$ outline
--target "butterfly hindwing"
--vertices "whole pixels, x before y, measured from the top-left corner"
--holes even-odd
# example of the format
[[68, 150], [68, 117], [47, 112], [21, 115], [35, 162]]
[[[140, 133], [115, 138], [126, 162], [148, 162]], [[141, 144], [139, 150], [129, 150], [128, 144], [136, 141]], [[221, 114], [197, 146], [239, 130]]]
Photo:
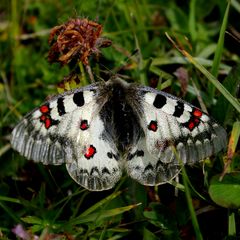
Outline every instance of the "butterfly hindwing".
[[[112, 188], [120, 178], [122, 174], [120, 166], [118, 162], [119, 158], [119, 154], [114, 143], [108, 139], [112, 137], [111, 136], [107, 139], [103, 137], [104, 130], [104, 126], [103, 122], [100, 118], [99, 115], [95, 115], [90, 123], [89, 130], [90, 131], [84, 130], [80, 141], [76, 140], [76, 143], [81, 143], [83, 147], [80, 152], [76, 149], [76, 160], [70, 163], [67, 163], [67, 169], [72, 178], [81, 185], [88, 189], [97, 191]], [[75, 144], [76, 148], [81, 144]]]
[[104, 131], [103, 123], [99, 116], [100, 106], [96, 101], [98, 93], [95, 86], [89, 86], [57, 96], [44, 104], [27, 115], [15, 128], [13, 132], [11, 141], [13, 148], [17, 150], [22, 155], [29, 159], [46, 164], [52, 164], [56, 165], [66, 163], [67, 169], [72, 178], [81, 185], [90, 190], [102, 190], [110, 188], [118, 181], [121, 175], [121, 171], [117, 159], [114, 157], [119, 155], [113, 142], [108, 142], [111, 137], [103, 139], [102, 135]]
[[166, 163], [161, 160], [161, 157], [157, 158], [150, 154], [147, 148], [146, 142], [147, 138], [141, 137], [137, 143], [130, 151], [127, 157], [126, 168], [128, 175], [137, 181], [144, 185], [152, 186], [161, 184], [165, 183], [176, 176], [180, 172], [180, 168], [179, 164], [175, 164], [171, 162], [171, 161], [174, 156], [172, 152], [161, 152], [161, 156], [169, 159], [169, 163]]

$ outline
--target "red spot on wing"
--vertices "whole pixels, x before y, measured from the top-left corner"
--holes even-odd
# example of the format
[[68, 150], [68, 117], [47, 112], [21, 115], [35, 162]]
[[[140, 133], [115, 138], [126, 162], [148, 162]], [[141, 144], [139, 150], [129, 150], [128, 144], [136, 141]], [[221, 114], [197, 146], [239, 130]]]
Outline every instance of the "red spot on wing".
[[48, 129], [52, 126], [55, 125], [57, 125], [59, 122], [59, 120], [52, 119], [50, 112], [51, 110], [48, 105], [42, 105], [39, 109], [42, 114], [39, 118], [40, 122], [44, 123], [45, 128]]
[[41, 122], [45, 122], [46, 118], [46, 116], [45, 115], [41, 115], [40, 120]]
[[193, 107], [193, 111], [192, 109], [190, 120], [185, 123], [182, 125], [186, 127], [191, 131], [200, 124], [201, 119], [200, 119], [203, 113], [198, 109], [194, 108]]
[[48, 106], [46, 105], [44, 105], [40, 107], [41, 114], [42, 113], [48, 113], [50, 110]]
[[193, 115], [196, 117], [200, 118], [202, 116], [202, 112], [198, 109], [196, 109], [193, 111]]
[[153, 120], [149, 123], [148, 128], [150, 130], [156, 132], [158, 128], [157, 123], [157, 121], [153, 121]]
[[194, 123], [197, 124], [200, 122], [199, 118], [194, 118]]
[[96, 148], [92, 145], [90, 145], [87, 149], [85, 155], [84, 153], [84, 157], [88, 159], [93, 158], [93, 156], [94, 156], [96, 152]]
[[51, 119], [50, 118], [46, 118], [45, 121], [45, 128], [48, 129], [51, 125]]
[[194, 122], [189, 122], [188, 127], [190, 130], [194, 130], [193, 129], [195, 126]]
[[88, 121], [86, 120], [82, 120], [80, 124], [80, 128], [81, 130], [85, 130], [89, 128]]

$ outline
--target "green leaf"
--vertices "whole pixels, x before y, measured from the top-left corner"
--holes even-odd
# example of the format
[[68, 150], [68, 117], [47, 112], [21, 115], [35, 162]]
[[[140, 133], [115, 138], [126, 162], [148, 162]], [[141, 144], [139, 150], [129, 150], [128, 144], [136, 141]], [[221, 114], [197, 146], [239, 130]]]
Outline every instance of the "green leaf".
[[178, 232], [176, 220], [169, 209], [165, 206], [161, 204], [157, 203], [151, 203], [149, 207], [151, 209], [149, 210], [144, 211], [143, 215], [147, 218], [150, 223], [160, 229], [161, 229], [161, 234], [166, 237], [170, 237], [173, 239], [178, 239]]
[[106, 203], [111, 201], [122, 193], [122, 191], [117, 191], [119, 192], [115, 192], [102, 200], [98, 202], [83, 212], [79, 217], [84, 217], [97, 210], [98, 209], [103, 207]]
[[41, 225], [43, 223], [42, 219], [39, 218], [34, 216], [29, 216], [21, 218], [22, 221], [30, 224], [37, 224]]
[[[228, 16], [231, 2], [229, 0], [229, 2], [226, 9], [221, 27], [217, 47], [215, 52], [213, 64], [211, 72], [214, 77], [217, 77], [219, 71], [219, 67], [223, 50], [224, 48], [224, 43], [225, 33], [227, 25]], [[214, 85], [210, 84], [210, 81], [209, 83], [210, 95], [213, 100], [214, 95], [215, 87]]]
[[136, 207], [141, 204], [133, 204], [135, 205], [131, 205], [123, 207], [113, 209], [109, 210], [105, 210], [90, 214], [86, 216], [80, 216], [76, 218], [69, 221], [68, 224], [72, 225], [73, 224], [80, 224], [84, 223], [100, 221], [105, 219], [106, 218], [112, 217], [123, 213], [132, 209]]
[[38, 232], [44, 228], [44, 226], [42, 225], [33, 225], [31, 228], [31, 230], [33, 233]]
[[236, 238], [236, 228], [235, 213], [233, 211], [229, 210], [228, 219], [228, 235], [231, 236], [235, 236]]
[[217, 204], [223, 207], [228, 208], [240, 208], [240, 174], [238, 173], [231, 173], [225, 175], [222, 181], [219, 181], [220, 175], [217, 175], [212, 178], [210, 183], [209, 192], [211, 199]]
[[146, 228], [144, 228], [143, 233], [143, 240], [158, 240], [159, 238], [153, 233]]
[[231, 134], [229, 141], [228, 150], [228, 155], [227, 153], [228, 158], [232, 159], [234, 154], [236, 150], [240, 135], [240, 121], [236, 121], [233, 125], [233, 126]]

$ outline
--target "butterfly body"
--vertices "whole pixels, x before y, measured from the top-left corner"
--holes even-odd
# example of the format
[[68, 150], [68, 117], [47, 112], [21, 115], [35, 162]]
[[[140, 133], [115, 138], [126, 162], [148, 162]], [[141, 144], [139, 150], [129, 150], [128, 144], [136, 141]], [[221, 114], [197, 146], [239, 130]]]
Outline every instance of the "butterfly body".
[[105, 127], [105, 131], [109, 133], [113, 137], [119, 151], [122, 154], [127, 151], [129, 147], [133, 145], [139, 137], [139, 132], [140, 126], [137, 120], [137, 116], [133, 109], [131, 105], [131, 101], [133, 100], [137, 101], [137, 97], [135, 93], [129, 88], [129, 84], [119, 79], [115, 79], [112, 81], [110, 81], [100, 89], [100, 96], [103, 96], [103, 100], [105, 103], [100, 111], [100, 115]]
[[[90, 190], [98, 191], [112, 188], [120, 178], [124, 169], [134, 179], [145, 185], [155, 185], [166, 183], [178, 174], [183, 164], [193, 164], [224, 149], [226, 145], [226, 132], [219, 124], [199, 109], [186, 102], [171, 95], [148, 87], [128, 83], [119, 78], [115, 78], [105, 82], [100, 82], [59, 95], [44, 103], [41, 107], [37, 108], [27, 115], [15, 128], [12, 135], [12, 146], [24, 156], [29, 159], [46, 164], [65, 164], [71, 177], [82, 186]], [[174, 148], [176, 149], [179, 158], [175, 155]]]

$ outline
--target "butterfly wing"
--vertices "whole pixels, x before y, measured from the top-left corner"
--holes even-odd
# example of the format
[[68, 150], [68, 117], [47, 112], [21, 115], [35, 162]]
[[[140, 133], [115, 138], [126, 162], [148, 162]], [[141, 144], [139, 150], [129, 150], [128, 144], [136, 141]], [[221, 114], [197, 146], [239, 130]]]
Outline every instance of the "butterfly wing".
[[106, 134], [103, 122], [98, 114], [92, 121], [89, 121], [89, 131], [85, 130], [77, 136], [79, 140], [76, 138], [77, 147], [75, 143], [73, 148], [69, 148], [75, 150], [76, 156], [76, 160], [66, 164], [68, 172], [73, 179], [81, 185], [90, 190], [97, 191], [105, 190], [112, 188], [121, 177], [122, 173], [120, 166], [118, 162], [119, 158], [119, 154], [117, 149], [115, 145], [112, 140], [112, 136], [106, 136]]
[[[140, 183], [144, 185], [154, 186], [156, 185], [163, 184], [167, 182], [176, 176], [179, 172], [181, 168], [179, 164], [175, 164], [171, 162], [165, 163], [159, 158], [157, 158], [150, 154], [147, 148], [146, 140], [149, 140], [145, 137], [141, 137], [135, 146], [131, 148], [127, 156], [126, 163], [125, 167], [128, 175]], [[170, 153], [166, 153], [162, 152], [162, 156], [173, 158], [173, 155], [166, 155]]]
[[97, 102], [98, 88], [95, 84], [90, 86], [67, 92], [52, 99], [30, 113], [14, 128], [11, 140], [12, 147], [25, 157], [44, 164], [52, 164], [57, 165], [65, 163], [70, 176], [77, 182], [84, 187], [90, 190], [102, 190], [112, 188], [121, 176], [121, 170], [116, 158], [112, 156], [118, 156], [118, 152], [114, 144], [111, 140], [111, 136], [104, 134], [104, 125], [99, 115], [102, 106]]
[[[199, 109], [186, 102], [171, 95], [146, 87], [137, 87], [137, 101], [130, 101], [134, 103], [134, 108], [140, 120], [140, 124], [144, 132], [144, 134], [135, 147], [131, 149], [128, 156], [127, 167], [128, 174], [133, 178], [145, 185], [157, 185], [168, 181], [176, 176], [181, 168], [181, 164], [193, 164], [210, 156], [217, 153], [226, 147], [227, 137], [225, 130], [215, 121]], [[181, 161], [177, 158], [174, 150], [175, 148]], [[140, 151], [143, 154], [136, 154]]]

